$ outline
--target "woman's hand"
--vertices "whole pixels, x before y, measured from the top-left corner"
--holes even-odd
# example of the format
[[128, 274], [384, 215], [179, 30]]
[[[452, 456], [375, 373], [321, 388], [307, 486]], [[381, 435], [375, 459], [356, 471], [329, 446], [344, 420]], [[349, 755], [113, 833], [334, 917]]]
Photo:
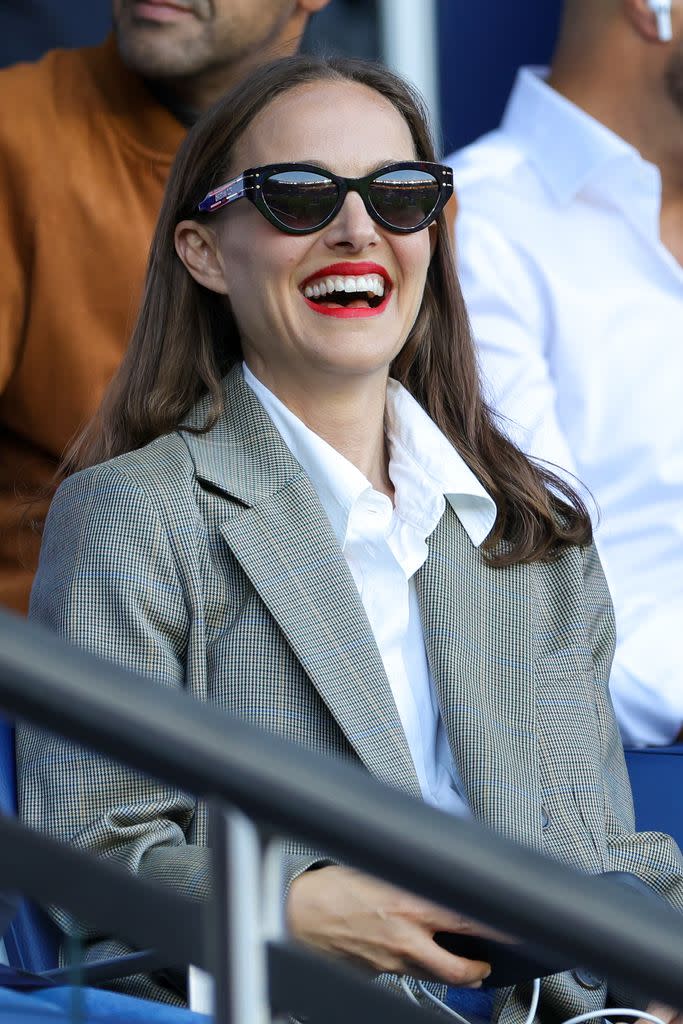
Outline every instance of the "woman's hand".
[[485, 930], [458, 914], [348, 868], [330, 866], [302, 873], [292, 884], [287, 905], [288, 922], [291, 934], [299, 940], [321, 950], [340, 955], [375, 971], [408, 975], [427, 980], [437, 980], [453, 986], [477, 987], [490, 973], [490, 966], [484, 962], [467, 960], [447, 952], [435, 943], [433, 937], [435, 932], [481, 933]]
[[[660, 1018], [666, 1024], [683, 1024], [683, 1014], [679, 1011], [659, 1002], [652, 1001], [647, 1007], [647, 1012]], [[634, 1024], [650, 1024], [643, 1019], [638, 1019]], [[629, 1022], [624, 1022], [624, 1024], [629, 1024]]]

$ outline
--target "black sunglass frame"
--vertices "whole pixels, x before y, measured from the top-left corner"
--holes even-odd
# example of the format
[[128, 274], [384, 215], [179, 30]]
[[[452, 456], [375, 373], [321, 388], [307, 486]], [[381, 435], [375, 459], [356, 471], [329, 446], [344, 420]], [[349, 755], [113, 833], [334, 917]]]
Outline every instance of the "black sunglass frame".
[[[322, 229], [338, 215], [349, 191], [357, 192], [361, 197], [369, 216], [377, 223], [393, 233], [408, 234], [428, 227], [440, 214], [453, 192], [453, 176], [451, 167], [437, 163], [421, 161], [405, 161], [386, 165], [361, 178], [347, 178], [312, 164], [294, 162], [268, 165], [248, 169], [224, 184], [210, 191], [198, 205], [197, 210], [204, 213], [212, 213], [244, 197], [252, 202], [266, 219], [277, 228], [287, 234], [298, 235], [312, 234]], [[293, 171], [302, 171], [316, 174], [328, 179], [336, 185], [338, 192], [336, 203], [331, 211], [315, 226], [299, 228], [286, 224], [273, 213], [263, 196], [263, 185], [270, 176]], [[392, 224], [379, 214], [373, 205], [370, 196], [370, 187], [378, 178], [397, 170], [414, 170], [432, 174], [438, 186], [437, 198], [433, 209], [417, 225], [406, 227]]]

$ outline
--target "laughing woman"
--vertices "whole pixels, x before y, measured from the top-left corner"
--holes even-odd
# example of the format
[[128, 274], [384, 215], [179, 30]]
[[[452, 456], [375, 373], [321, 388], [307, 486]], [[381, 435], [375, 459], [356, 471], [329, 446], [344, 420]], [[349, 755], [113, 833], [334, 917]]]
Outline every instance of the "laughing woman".
[[[681, 903], [680, 863], [668, 841], [634, 836], [629, 790], [607, 690], [614, 635], [610, 604], [585, 509], [568, 487], [529, 461], [498, 431], [481, 397], [474, 351], [457, 282], [443, 209], [453, 189], [448, 169], [437, 164], [420, 105], [401, 80], [370, 64], [299, 57], [261, 69], [194, 126], [175, 161], [153, 244], [143, 304], [128, 356], [95, 421], [73, 450], [48, 520], [30, 614], [77, 644], [168, 686], [176, 686], [311, 748], [362, 764], [370, 772], [451, 814], [464, 814], [589, 872], [631, 870]], [[206, 809], [186, 797], [52, 738], [24, 731], [20, 737], [21, 813], [31, 823], [198, 897], [207, 895]], [[460, 918], [293, 846], [287, 860], [289, 924], [298, 938], [381, 971], [433, 979], [453, 987], [477, 984], [489, 968], [444, 952], [433, 940], [434, 932], [468, 927]], [[543, 984], [542, 1012], [565, 1017], [603, 1004], [605, 988], [587, 989], [565, 974]], [[494, 1014], [518, 1020], [524, 1004], [509, 992], [500, 994]], [[176, 998], [148, 982], [146, 994]]]

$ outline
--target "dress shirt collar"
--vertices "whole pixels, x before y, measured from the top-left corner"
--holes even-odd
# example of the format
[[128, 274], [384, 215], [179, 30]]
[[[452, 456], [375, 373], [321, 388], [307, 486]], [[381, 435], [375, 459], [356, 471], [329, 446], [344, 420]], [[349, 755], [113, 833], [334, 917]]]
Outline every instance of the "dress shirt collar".
[[[423, 525], [430, 534], [439, 520], [429, 522], [426, 495], [438, 494], [446, 497], [475, 546], [479, 546], [490, 532], [495, 522], [497, 511], [495, 503], [477, 478], [441, 431], [407, 390], [395, 380], [389, 379], [387, 389], [387, 433], [391, 455], [390, 474], [397, 493], [397, 504], [403, 518], [411, 518], [417, 526]], [[409, 486], [402, 487], [404, 479]]]
[[[390, 453], [389, 472], [396, 491], [396, 504], [403, 518], [408, 519], [427, 536], [436, 526], [442, 510], [435, 517], [433, 495], [439, 495], [447, 498], [473, 543], [479, 547], [493, 527], [497, 512], [495, 504], [479, 481], [439, 429], [410, 394], [398, 382], [389, 379], [387, 391], [387, 436]], [[244, 379], [259, 399], [289, 448], [311, 480], [342, 548], [345, 542], [350, 511], [360, 495], [372, 489], [368, 480], [355, 466], [305, 425], [243, 364]]]
[[613, 195], [615, 186], [648, 193], [656, 202], [657, 213], [661, 196], [661, 180], [658, 169], [644, 160], [633, 146], [546, 83], [547, 68], [521, 68], [518, 74], [503, 117], [501, 128], [508, 135], [520, 141], [525, 151], [557, 201], [563, 205], [569, 204], [587, 185], [602, 187]]

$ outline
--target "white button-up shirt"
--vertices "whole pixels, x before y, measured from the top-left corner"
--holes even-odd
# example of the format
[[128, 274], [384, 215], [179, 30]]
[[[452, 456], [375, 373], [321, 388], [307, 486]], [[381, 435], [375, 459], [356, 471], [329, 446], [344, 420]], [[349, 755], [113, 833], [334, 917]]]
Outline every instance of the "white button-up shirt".
[[496, 520], [496, 505], [453, 447], [409, 393], [393, 379], [388, 381], [386, 422], [390, 477], [395, 489], [395, 504], [385, 495], [373, 489], [366, 477], [349, 461], [303, 423], [243, 365], [244, 376], [288, 446], [309, 477], [328, 516], [352, 574], [378, 646], [411, 753], [424, 800], [450, 813], [469, 813], [443, 724], [427, 658], [413, 575], [428, 557], [427, 539], [443, 515], [448, 498], [474, 545], [482, 544]]
[[451, 158], [460, 204], [457, 225], [458, 268], [493, 403], [509, 420], [508, 429], [523, 449], [575, 473], [594, 494], [602, 516], [596, 538], [614, 599], [619, 639], [610, 688], [624, 739], [632, 743], [670, 743], [683, 723], [683, 661], [678, 643], [683, 624], [683, 270], [659, 238], [661, 183], [659, 171], [623, 140], [546, 84], [541, 71], [521, 70], [500, 128]]

